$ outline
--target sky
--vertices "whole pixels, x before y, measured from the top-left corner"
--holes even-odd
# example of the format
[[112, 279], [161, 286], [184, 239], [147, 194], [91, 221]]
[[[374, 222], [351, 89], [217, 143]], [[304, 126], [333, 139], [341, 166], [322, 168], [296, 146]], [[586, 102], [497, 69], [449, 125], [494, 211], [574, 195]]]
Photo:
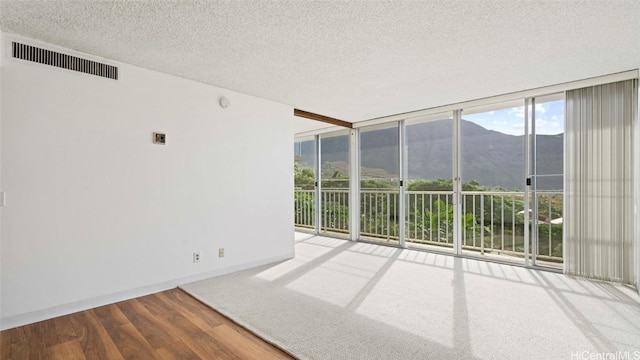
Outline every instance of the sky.
[[[462, 119], [471, 121], [487, 129], [513, 135], [524, 135], [524, 106], [513, 108], [508, 108], [480, 113], [466, 115], [463, 113]], [[536, 116], [536, 134], [554, 135], [564, 132], [564, 100], [558, 100], [535, 105]]]

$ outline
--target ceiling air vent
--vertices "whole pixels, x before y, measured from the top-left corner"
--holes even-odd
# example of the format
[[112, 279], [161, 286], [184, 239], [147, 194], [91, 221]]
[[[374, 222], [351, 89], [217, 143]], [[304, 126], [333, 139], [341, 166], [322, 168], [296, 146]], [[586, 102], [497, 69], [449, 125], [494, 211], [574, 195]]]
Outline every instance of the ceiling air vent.
[[116, 80], [118, 79], [118, 69], [117, 67], [69, 55], [36, 47], [15, 42], [12, 42], [12, 56], [15, 58], [38, 63], [57, 67]]

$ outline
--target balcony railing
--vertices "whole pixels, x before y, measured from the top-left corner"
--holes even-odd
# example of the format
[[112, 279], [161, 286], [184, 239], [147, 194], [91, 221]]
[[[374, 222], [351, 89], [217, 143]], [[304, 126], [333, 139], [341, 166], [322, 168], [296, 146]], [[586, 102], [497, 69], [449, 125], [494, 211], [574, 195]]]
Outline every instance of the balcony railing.
[[294, 226], [302, 228], [315, 228], [315, 190], [306, 190], [296, 189], [294, 192]]
[[[500, 254], [523, 257], [525, 239], [524, 235], [525, 223], [524, 192], [479, 192], [463, 191], [462, 196], [461, 236], [463, 249], [482, 253]], [[453, 191], [405, 191], [406, 216], [405, 225], [405, 241], [416, 246], [430, 246], [453, 247]], [[383, 241], [397, 241], [399, 236], [399, 226], [403, 223], [399, 218], [399, 191], [375, 189], [363, 189], [360, 193], [360, 237]], [[538, 238], [537, 259], [553, 262], [562, 262], [562, 192], [538, 192], [538, 212], [537, 227]], [[321, 195], [321, 231], [349, 233], [349, 195], [347, 189], [323, 189]], [[315, 228], [315, 192], [311, 190], [295, 190], [295, 226], [305, 228]]]

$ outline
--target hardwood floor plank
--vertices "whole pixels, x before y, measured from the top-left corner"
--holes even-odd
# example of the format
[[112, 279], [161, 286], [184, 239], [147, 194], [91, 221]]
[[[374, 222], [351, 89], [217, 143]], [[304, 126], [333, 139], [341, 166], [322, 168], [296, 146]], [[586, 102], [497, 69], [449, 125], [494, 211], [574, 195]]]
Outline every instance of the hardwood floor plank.
[[[54, 327], [57, 337], [58, 344], [64, 343], [73, 340], [77, 339], [78, 337], [75, 332], [71, 320], [70, 316], [66, 315], [68, 316], [64, 316], [58, 317], [53, 319]], [[46, 344], [48, 347], [54, 344]]]
[[34, 324], [26, 325], [12, 330], [12, 335], [11, 354], [10, 358], [18, 360], [23, 359], [41, 359], [45, 357], [46, 349], [44, 342], [43, 335], [41, 331], [40, 324], [36, 323]]
[[11, 330], [11, 359], [29, 359], [29, 341], [28, 326], [20, 326], [22, 327], [15, 328]]
[[124, 360], [118, 349], [98, 318], [92, 310], [85, 311], [70, 315], [74, 330], [78, 337], [82, 349], [85, 355], [89, 359], [105, 359]]
[[166, 344], [166, 347], [163, 347], [156, 350], [162, 358], [164, 360], [199, 360], [202, 358], [197, 355], [187, 346], [180, 339], [175, 342], [170, 344]]
[[150, 312], [160, 319], [168, 324], [173, 324], [174, 333], [195, 353], [200, 357], [204, 359], [241, 359], [241, 358], [212, 338], [198, 327], [174, 309], [168, 304], [156, 297], [152, 295], [144, 297], [138, 299]]
[[237, 330], [228, 325], [221, 325], [207, 332], [211, 337], [216, 339], [230, 349], [239, 356], [244, 359], [254, 359], [258, 360], [267, 359], [288, 359], [291, 357], [283, 352], [269, 351], [258, 344], [252, 339], [242, 334]]
[[[170, 300], [170, 304], [175, 306], [181, 313], [194, 323], [199, 320], [205, 324], [200, 327], [207, 332], [211, 331], [220, 325], [225, 324], [238, 333], [245, 337], [242, 341], [252, 342], [253, 345], [259, 346], [262, 350], [282, 358], [291, 359], [290, 355], [273, 345], [268, 343], [232, 320], [212, 309], [179, 288], [172, 290], [157, 294], [159, 298], [164, 299], [166, 298]], [[182, 304], [189, 304], [186, 306], [179, 306]]]
[[208, 331], [227, 322], [229, 320], [211, 309], [180, 289], [174, 289], [166, 292], [156, 294], [160, 299], [173, 306], [184, 316], [204, 331]]
[[40, 329], [43, 335], [43, 339], [44, 345], [47, 348], [61, 343], [58, 334], [56, 330], [54, 321], [44, 321], [39, 323]]
[[136, 300], [135, 299], [109, 305], [94, 309], [96, 315], [120, 352], [125, 359], [144, 359], [159, 358], [159, 356], [145, 338], [131, 322], [129, 318], [123, 313], [119, 304], [126, 304]]
[[118, 303], [117, 305], [130, 322], [134, 325], [154, 349], [162, 348], [169, 344], [179, 341], [179, 338], [172, 333], [171, 327], [167, 326], [163, 322], [159, 321], [142, 305], [135, 299], [129, 301]]
[[[147, 340], [156, 350], [160, 354], [163, 359], [201, 359], [189, 347], [184, 344], [175, 333], [171, 326], [160, 320], [152, 314], [138, 300], [135, 299], [117, 304], [125, 315], [143, 335]], [[153, 296], [157, 296], [160, 294], [154, 294]]]
[[181, 290], [176, 289], [100, 307], [0, 332], [0, 360], [43, 359], [87, 359], [91, 360], [158, 359], [168, 360], [225, 359], [292, 359], [289, 355], [269, 344], [224, 316], [208, 307]]
[[129, 323], [130, 324], [118, 326], [117, 328], [107, 328], [107, 330], [117, 347], [119, 351], [125, 359], [139, 359], [143, 360], [150, 359], [162, 359], [159, 355], [140, 333], [133, 324]]
[[52, 346], [48, 348], [48, 359], [55, 360], [85, 360], [86, 358], [83, 351], [79, 340], [75, 339], [70, 341], [65, 342]]
[[47, 348], [44, 343], [44, 333], [45, 327], [42, 321], [37, 323], [31, 324], [26, 326], [26, 332], [28, 335], [29, 359], [42, 359], [46, 357]]
[[[259, 346], [262, 350], [272, 354], [282, 359], [291, 359], [292, 357], [287, 353], [274, 345], [267, 342], [250, 331], [246, 329], [240, 325], [236, 324], [233, 320], [227, 318], [227, 325], [233, 330], [244, 337], [242, 341], [245, 342], [249, 342], [253, 345]], [[220, 314], [221, 317], [225, 315]]]
[[126, 325], [130, 323], [129, 319], [124, 315], [119, 307], [115, 304], [111, 304], [109, 305], [103, 306], [93, 309], [96, 315], [100, 320], [105, 328], [105, 329], [110, 327], [115, 328], [119, 326]]
[[249, 339], [252, 343], [257, 345], [264, 350], [277, 356], [282, 359], [292, 359], [292, 356], [286, 352], [272, 344], [267, 342], [253, 333], [237, 324], [236, 327], [232, 327], [235, 331]]
[[45, 334], [47, 326], [44, 324], [47, 322], [39, 322], [26, 326], [31, 328], [29, 341], [30, 343], [29, 359], [41, 359], [46, 358], [46, 354], [47, 352], [45, 342]]
[[12, 334], [11, 331], [13, 330], [7, 330], [3, 331], [0, 331], [0, 360], [7, 360], [10, 358], [11, 352], [11, 338]]

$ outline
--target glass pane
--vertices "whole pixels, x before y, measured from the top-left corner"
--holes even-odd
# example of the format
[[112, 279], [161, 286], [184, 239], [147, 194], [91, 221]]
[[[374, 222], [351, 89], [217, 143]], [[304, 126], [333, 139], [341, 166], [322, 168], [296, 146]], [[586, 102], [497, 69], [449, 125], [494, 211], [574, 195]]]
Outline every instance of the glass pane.
[[321, 231], [345, 235], [349, 235], [349, 190], [350, 160], [350, 137], [349, 132], [336, 135], [324, 135], [320, 137], [321, 147], [321, 219]]
[[537, 221], [537, 234], [538, 242], [536, 248], [536, 260], [538, 265], [561, 266], [563, 259], [563, 226], [564, 144], [564, 98], [557, 100], [544, 101], [536, 99], [535, 112], [535, 131], [536, 135], [535, 154], [535, 168], [536, 174], [535, 178]]
[[399, 213], [398, 209], [399, 179], [399, 133], [398, 126], [390, 128], [367, 130], [363, 129], [360, 134], [360, 198], [361, 214], [360, 237], [378, 241], [392, 242], [397, 243], [399, 232]]
[[493, 256], [520, 261], [524, 258], [524, 186], [524, 137], [525, 131], [524, 108], [522, 100], [515, 107], [513, 103], [499, 105], [475, 113], [471, 111], [463, 113], [461, 128], [462, 158], [462, 216], [461, 220], [462, 244], [463, 252]]
[[436, 246], [453, 249], [453, 185], [452, 181], [453, 167], [452, 157], [453, 151], [453, 122], [451, 118], [408, 125], [406, 129], [407, 147], [407, 155], [406, 159], [408, 170], [407, 176], [406, 199], [406, 228], [405, 232], [406, 242], [411, 245], [423, 247]]
[[536, 190], [562, 191], [563, 187], [563, 183], [564, 121], [564, 99], [539, 103], [540, 102], [536, 102], [535, 109], [536, 157], [536, 171], [537, 179]]
[[315, 155], [315, 140], [309, 140], [305, 141], [298, 141], [294, 143], [294, 227], [301, 229], [315, 229]]

